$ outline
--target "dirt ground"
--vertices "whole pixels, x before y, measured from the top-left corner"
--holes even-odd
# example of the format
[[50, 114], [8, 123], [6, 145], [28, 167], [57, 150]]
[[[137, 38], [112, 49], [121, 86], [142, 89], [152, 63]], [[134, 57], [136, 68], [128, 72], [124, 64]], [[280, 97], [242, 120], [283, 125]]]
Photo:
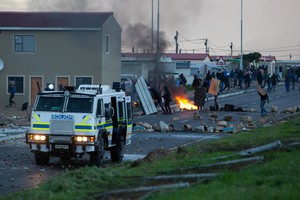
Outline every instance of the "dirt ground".
[[22, 111], [22, 108], [18, 106], [7, 107], [3, 106], [1, 107], [0, 108], [0, 128], [12, 128], [16, 126], [30, 126], [30, 122], [29, 122], [28, 118], [30, 115], [31, 110], [29, 109], [26, 111]]

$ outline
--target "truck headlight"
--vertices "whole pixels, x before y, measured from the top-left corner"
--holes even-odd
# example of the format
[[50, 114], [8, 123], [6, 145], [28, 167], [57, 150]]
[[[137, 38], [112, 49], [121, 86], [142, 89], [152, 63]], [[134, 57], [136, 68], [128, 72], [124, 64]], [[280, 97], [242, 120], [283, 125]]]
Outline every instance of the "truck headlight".
[[76, 142], [94, 142], [95, 140], [94, 136], [76, 136], [75, 139]]
[[76, 139], [78, 142], [87, 142], [88, 140], [89, 139], [85, 136], [77, 136]]
[[29, 136], [29, 140], [34, 141], [46, 141], [46, 138], [48, 138], [44, 135], [34, 134], [30, 134]]

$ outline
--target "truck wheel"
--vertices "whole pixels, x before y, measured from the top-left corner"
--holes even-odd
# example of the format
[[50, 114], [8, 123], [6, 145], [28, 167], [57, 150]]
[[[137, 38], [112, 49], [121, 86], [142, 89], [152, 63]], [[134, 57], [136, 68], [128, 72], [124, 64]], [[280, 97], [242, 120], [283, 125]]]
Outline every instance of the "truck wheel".
[[96, 151], [90, 154], [90, 163], [95, 165], [99, 167], [102, 167], [103, 165], [103, 160], [105, 151], [105, 147], [104, 140], [101, 136], [100, 138], [99, 136], [96, 148]]
[[49, 163], [50, 158], [48, 154], [35, 152], [34, 154], [35, 156], [35, 161], [37, 165], [48, 165]]
[[112, 162], [121, 162], [123, 160], [124, 152], [124, 137], [122, 136], [120, 136], [118, 141], [117, 145], [111, 148], [110, 153]]

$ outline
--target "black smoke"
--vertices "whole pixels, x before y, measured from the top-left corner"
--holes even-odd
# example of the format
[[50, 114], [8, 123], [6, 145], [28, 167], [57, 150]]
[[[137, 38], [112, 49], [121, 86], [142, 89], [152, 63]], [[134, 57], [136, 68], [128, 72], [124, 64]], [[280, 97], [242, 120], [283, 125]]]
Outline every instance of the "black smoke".
[[[124, 32], [123, 37], [123, 39], [124, 43], [128, 42], [127, 46], [128, 45], [132, 45], [132, 51], [138, 53], [152, 53], [157, 52], [157, 31], [153, 29], [153, 45], [152, 42], [152, 29], [148, 26], [144, 24], [140, 23], [137, 23], [132, 25], [128, 25]], [[165, 32], [161, 31], [160, 30], [159, 39], [159, 52], [164, 52], [170, 43], [167, 41]]]
[[[140, 52], [148, 52], [152, 49], [151, 38], [151, 34], [152, 30], [151, 26], [152, 18], [152, 0], [96, 0], [98, 1], [90, 0], [29, 0], [27, 7], [27, 11], [53, 11], [60, 12], [58, 11], [91, 12], [113, 12], [116, 18], [123, 30], [122, 35], [122, 44], [124, 51], [131, 51], [132, 47]], [[187, 1], [177, 0], [160, 0], [160, 19], [159, 50], [160, 52], [164, 52], [172, 43], [174, 35], [167, 35], [166, 32], [175, 34], [175, 31], [185, 32], [190, 28], [188, 24], [193, 23], [197, 23], [196, 19], [201, 10], [201, 5], [204, 0], [191, 0]], [[157, 4], [158, 0], [153, 0], [153, 11], [154, 29], [157, 28], [156, 22], [157, 18]], [[156, 38], [157, 34], [155, 29], [154, 32], [154, 45], [153, 50], [157, 53]], [[178, 26], [179, 26], [186, 30], [178, 30]]]

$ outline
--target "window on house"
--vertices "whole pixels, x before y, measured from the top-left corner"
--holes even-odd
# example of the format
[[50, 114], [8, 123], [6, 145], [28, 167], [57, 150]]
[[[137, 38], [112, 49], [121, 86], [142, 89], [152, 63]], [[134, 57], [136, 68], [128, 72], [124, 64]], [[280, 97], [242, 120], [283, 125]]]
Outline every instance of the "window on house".
[[16, 89], [16, 93], [23, 94], [24, 92], [24, 77], [22, 76], [8, 76], [7, 81], [7, 93], [9, 93], [9, 90], [10, 84], [14, 84]]
[[109, 46], [110, 39], [109, 35], [106, 35], [106, 51], [107, 55], [109, 52], [109, 48], [110, 44]]
[[84, 84], [92, 84], [92, 77], [76, 77], [75, 80], [76, 86], [78, 89], [79, 85]]
[[33, 35], [14, 35], [14, 51], [18, 53], [31, 53], [35, 52], [35, 36]]

